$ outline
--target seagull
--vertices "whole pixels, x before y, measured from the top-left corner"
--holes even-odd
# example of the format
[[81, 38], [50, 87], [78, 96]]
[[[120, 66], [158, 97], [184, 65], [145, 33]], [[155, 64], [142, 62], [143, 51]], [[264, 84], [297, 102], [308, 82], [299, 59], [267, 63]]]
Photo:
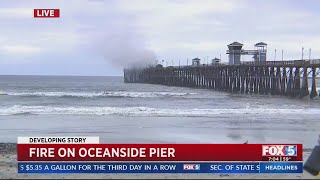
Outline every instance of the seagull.
[[[244, 143], [243, 144], [248, 144], [248, 140]], [[319, 138], [320, 138], [320, 135], [319, 135]], [[320, 140], [320, 139], [319, 140]], [[320, 141], [319, 141], [320, 142]]]

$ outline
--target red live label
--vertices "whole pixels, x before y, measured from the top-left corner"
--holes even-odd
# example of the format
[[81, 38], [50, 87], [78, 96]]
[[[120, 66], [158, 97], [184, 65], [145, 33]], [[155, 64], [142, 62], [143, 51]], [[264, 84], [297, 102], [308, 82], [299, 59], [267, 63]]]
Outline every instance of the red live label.
[[56, 18], [60, 17], [60, 9], [34, 9], [34, 18]]

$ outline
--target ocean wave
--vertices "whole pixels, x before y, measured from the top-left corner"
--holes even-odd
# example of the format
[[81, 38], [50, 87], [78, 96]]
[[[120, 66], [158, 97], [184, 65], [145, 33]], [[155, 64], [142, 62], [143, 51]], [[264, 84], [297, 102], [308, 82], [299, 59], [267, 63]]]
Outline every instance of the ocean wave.
[[230, 109], [174, 109], [162, 108], [140, 107], [94, 107], [90, 106], [74, 107], [47, 106], [29, 106], [15, 105], [13, 106], [0, 108], [0, 115], [5, 115], [40, 114], [49, 114], [56, 115], [54, 114], [71, 115], [110, 115], [145, 116], [206, 116], [210, 115], [233, 114], [238, 114], [242, 115], [251, 114], [263, 115], [278, 114], [308, 114], [312, 115], [316, 114], [320, 114], [320, 109], [272, 109], [264, 108]]
[[175, 96], [184, 96], [194, 94], [196, 93], [173, 92], [136, 92], [116, 91], [105, 91], [103, 92], [0, 92], [0, 95], [16, 96], [20, 96], [41, 97], [67, 97], [84, 98], [105, 97], [119, 97], [140, 98], [144, 98], [161, 97], [170, 96], [168, 97]]
[[0, 95], [8, 95], [8, 94], [2, 91], [0, 91]]

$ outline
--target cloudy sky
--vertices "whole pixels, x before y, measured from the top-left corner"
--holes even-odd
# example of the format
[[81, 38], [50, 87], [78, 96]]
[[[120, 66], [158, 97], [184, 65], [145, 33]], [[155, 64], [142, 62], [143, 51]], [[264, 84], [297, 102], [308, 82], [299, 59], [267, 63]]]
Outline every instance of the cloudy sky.
[[[276, 59], [281, 60], [281, 50], [284, 50], [284, 59], [297, 59], [301, 58], [301, 47], [305, 47], [305, 57], [308, 57], [309, 48], [312, 48], [311, 58], [320, 58], [320, 1], [316, 0], [113, 0], [54, 0], [50, 1], [28, 0], [2, 0], [0, 9], [0, 74], [55, 75], [122, 75], [122, 68], [127, 64], [145, 62], [153, 63], [155, 59], [164, 60], [170, 64], [178, 65], [179, 61], [183, 64], [195, 57], [212, 59], [221, 55], [223, 61], [227, 62], [227, 44], [236, 41], [244, 44], [244, 49], [253, 49], [254, 43], [262, 41], [268, 43], [268, 60], [275, 60], [275, 50], [277, 48]], [[33, 19], [33, 10], [38, 8], [60, 9], [61, 17], [57, 19]], [[252, 57], [243, 57], [246, 62]]]

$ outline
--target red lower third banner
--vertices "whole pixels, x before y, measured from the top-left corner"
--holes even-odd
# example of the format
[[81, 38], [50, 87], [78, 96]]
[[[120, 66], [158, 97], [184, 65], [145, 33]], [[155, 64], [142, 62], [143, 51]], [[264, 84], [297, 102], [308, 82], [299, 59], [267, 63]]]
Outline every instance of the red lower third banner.
[[18, 161], [302, 161], [302, 144], [277, 144], [273, 145], [269, 144], [18, 144]]

